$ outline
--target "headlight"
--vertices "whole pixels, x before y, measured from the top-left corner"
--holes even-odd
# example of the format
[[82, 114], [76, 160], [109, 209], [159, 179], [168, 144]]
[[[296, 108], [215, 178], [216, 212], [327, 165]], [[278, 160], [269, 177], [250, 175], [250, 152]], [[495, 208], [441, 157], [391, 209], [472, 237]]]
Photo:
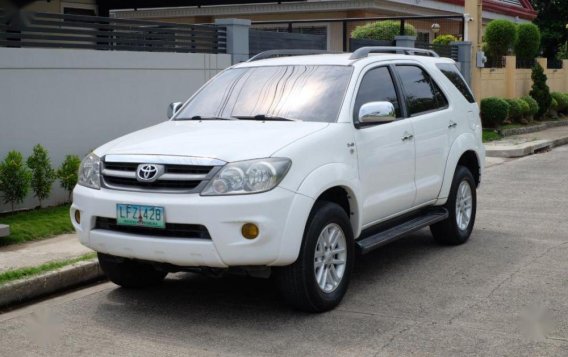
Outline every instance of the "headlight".
[[87, 187], [95, 189], [100, 189], [100, 159], [96, 154], [91, 153], [86, 157], [82, 161], [79, 169], [79, 173], [78, 184]]
[[267, 158], [265, 159], [252, 160], [230, 163], [224, 166], [209, 183], [201, 193], [202, 196], [219, 195], [248, 194], [269, 191], [278, 185], [287, 173], [291, 165], [291, 160], [284, 158]]

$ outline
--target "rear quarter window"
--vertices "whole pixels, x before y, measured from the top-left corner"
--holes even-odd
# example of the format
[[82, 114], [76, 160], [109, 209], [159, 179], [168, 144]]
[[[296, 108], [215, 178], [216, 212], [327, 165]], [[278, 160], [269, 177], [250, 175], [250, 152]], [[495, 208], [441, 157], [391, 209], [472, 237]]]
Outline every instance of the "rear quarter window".
[[476, 101], [471, 91], [458, 69], [454, 64], [444, 63], [440, 63], [436, 65], [438, 68], [450, 81], [463, 96], [468, 102], [473, 103]]

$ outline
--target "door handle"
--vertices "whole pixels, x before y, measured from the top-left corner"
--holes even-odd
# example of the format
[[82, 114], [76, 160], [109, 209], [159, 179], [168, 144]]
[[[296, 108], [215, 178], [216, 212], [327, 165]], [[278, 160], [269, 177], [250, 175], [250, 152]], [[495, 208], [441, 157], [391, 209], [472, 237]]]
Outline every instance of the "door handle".
[[448, 128], [453, 128], [457, 127], [457, 122], [451, 121], [450, 122]]
[[412, 140], [414, 136], [411, 134], [407, 132], [405, 132], [404, 136], [400, 139], [403, 141]]

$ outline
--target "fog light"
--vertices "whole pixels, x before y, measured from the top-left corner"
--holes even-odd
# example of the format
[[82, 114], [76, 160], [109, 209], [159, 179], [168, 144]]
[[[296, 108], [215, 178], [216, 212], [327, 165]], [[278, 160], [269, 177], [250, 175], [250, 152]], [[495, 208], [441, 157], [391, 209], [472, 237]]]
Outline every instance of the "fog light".
[[247, 223], [242, 226], [242, 234], [244, 238], [249, 239], [255, 239], [259, 234], [259, 228], [255, 224], [249, 223]]
[[74, 214], [74, 217], [77, 224], [80, 224], [80, 211], [78, 210], [76, 210]]

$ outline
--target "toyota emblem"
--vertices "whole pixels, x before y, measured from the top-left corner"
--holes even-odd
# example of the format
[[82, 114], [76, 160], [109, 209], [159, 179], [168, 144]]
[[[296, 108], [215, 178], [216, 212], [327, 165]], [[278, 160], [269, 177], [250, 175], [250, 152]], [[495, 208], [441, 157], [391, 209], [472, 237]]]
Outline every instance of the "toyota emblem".
[[136, 174], [138, 182], [145, 182], [150, 183], [156, 181], [164, 172], [164, 166], [155, 164], [140, 164], [137, 168]]

